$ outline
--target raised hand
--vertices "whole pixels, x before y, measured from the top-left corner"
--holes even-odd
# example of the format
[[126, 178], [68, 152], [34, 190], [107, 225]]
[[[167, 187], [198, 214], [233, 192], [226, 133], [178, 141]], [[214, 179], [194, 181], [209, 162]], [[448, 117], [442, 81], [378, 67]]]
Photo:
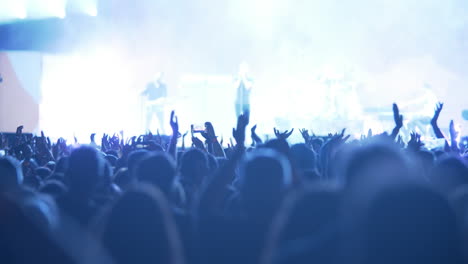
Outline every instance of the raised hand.
[[432, 119], [431, 120], [431, 124], [437, 124], [439, 116], [443, 108], [443, 104], [444, 105], [442, 102], [438, 102], [440, 103], [437, 103], [434, 111], [434, 115]]
[[431, 124], [433, 128], [434, 133], [437, 139], [438, 138], [445, 138], [444, 134], [443, 134], [438, 125], [438, 119], [441, 112], [444, 104], [441, 102], [439, 102], [436, 106], [433, 117], [431, 120]]
[[178, 118], [175, 114], [175, 113], [174, 109], [171, 113], [170, 120], [170, 125], [172, 129], [173, 133], [173, 137], [174, 135], [178, 136], [179, 132], [179, 127]]
[[[104, 152], [108, 151], [110, 147], [109, 140], [109, 139], [108, 135], [104, 133], [101, 139], [101, 150]], [[57, 144], [59, 143], [58, 141]]]
[[403, 140], [401, 135], [399, 135], [397, 141], [397, 145], [401, 147], [402, 148], [404, 148], [405, 144]]
[[16, 131], [14, 147], [16, 147], [22, 144], [23, 139], [22, 134], [23, 132], [22, 131], [24, 127], [23, 125], [19, 126], [18, 126]]
[[458, 139], [459, 133], [456, 128], [453, 120], [451, 120], [449, 127], [451, 143], [451, 150], [457, 152], [459, 151], [458, 143]]
[[421, 135], [417, 133], [413, 132], [410, 134], [411, 138], [410, 141], [408, 143], [408, 149], [415, 151], [419, 151], [424, 145], [424, 144], [421, 140]]
[[194, 136], [193, 138], [192, 136], [192, 146], [194, 147], [202, 150], [206, 150], [205, 147], [204, 143], [198, 138]]
[[160, 134], [159, 128], [158, 130], [157, 128], [157, 133], [156, 142], [160, 145], [162, 146], [163, 145], [162, 138]]
[[311, 140], [311, 136], [309, 135], [309, 131], [307, 129], [303, 128], [304, 129], [299, 129], [299, 131], [301, 134], [305, 142], [305, 144], [309, 145]]
[[[169, 147], [168, 145], [167, 151], [172, 155], [174, 159], [177, 159], [177, 142], [180, 135], [179, 131], [179, 127], [178, 118], [175, 114], [175, 110], [171, 111], [170, 120], [170, 125], [172, 129], [172, 136], [170, 140]], [[185, 149], [185, 146], [183, 146], [184, 147]], [[184, 145], [184, 141], [183, 144]]]
[[18, 126], [16, 131], [16, 135], [18, 136], [21, 136], [22, 135], [22, 131], [24, 127], [23, 125], [19, 126]]
[[403, 119], [404, 119], [403, 115], [401, 115], [397, 104], [395, 102], [393, 105], [393, 114], [394, 118], [395, 126], [391, 134], [391, 138], [394, 140], [395, 140], [400, 130], [403, 126]]
[[211, 122], [205, 122], [205, 131], [201, 132], [201, 134], [206, 140], [211, 142], [215, 140], [217, 138], [215, 132], [214, 128]]
[[237, 127], [233, 129], [233, 136], [236, 141], [237, 145], [243, 147], [245, 146], [245, 132], [246, 128], [249, 123], [250, 114], [248, 111], [241, 114], [238, 118], [237, 123]]
[[395, 102], [393, 105], [393, 111], [395, 126], [398, 128], [402, 128], [403, 126], [403, 115], [400, 114], [398, 106]]
[[344, 128], [338, 135], [338, 133], [333, 136], [331, 140], [333, 143], [337, 143], [342, 144], [346, 142], [350, 137], [352, 135], [349, 135], [345, 136], [346, 128]]
[[260, 137], [256, 134], [256, 131], [257, 125], [254, 125], [251, 129], [252, 146], [254, 146], [262, 143], [262, 141]]
[[211, 122], [206, 122], [205, 125], [205, 130], [201, 133], [204, 138], [205, 138], [208, 149], [208, 152], [212, 154], [216, 157], [225, 157], [225, 154], [221, 144], [218, 142], [216, 134], [213, 126]]
[[281, 133], [280, 131], [275, 128], [274, 129], [275, 136], [279, 139], [283, 139], [285, 140], [287, 139], [291, 136], [294, 131], [294, 128], [289, 131], [287, 130]]

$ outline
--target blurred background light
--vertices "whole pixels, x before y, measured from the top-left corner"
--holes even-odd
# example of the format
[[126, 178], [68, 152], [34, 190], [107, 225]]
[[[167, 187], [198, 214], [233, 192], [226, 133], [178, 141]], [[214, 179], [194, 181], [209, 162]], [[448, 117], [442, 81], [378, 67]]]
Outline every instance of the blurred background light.
[[15, 1], [7, 0], [0, 0], [0, 21], [9, 21], [17, 19], [23, 19], [27, 17], [27, 13], [25, 0], [13, 0]]
[[98, 0], [0, 0], [0, 23], [11, 22], [20, 19], [30, 19], [59, 18], [65, 18], [70, 15], [79, 15], [92, 16], [94, 17], [98, 15]]
[[66, 0], [26, 0], [27, 11], [28, 13], [28, 18], [35, 19], [39, 19], [43, 18], [54, 17], [65, 18], [66, 14], [65, 8], [66, 6]]
[[67, 13], [70, 14], [76, 14], [92, 16], [97, 16], [98, 14], [97, 0], [68, 0], [66, 4]]

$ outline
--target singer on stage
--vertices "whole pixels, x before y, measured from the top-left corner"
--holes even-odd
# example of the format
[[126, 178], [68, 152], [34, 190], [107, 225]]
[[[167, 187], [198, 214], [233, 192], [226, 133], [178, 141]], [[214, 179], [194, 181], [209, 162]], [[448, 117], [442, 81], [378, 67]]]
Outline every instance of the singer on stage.
[[248, 68], [247, 64], [244, 63], [240, 65], [240, 69], [238, 77], [236, 79], [237, 89], [236, 96], [235, 109], [236, 117], [248, 111], [250, 112], [250, 96], [253, 84], [253, 81], [247, 75]]
[[146, 120], [145, 127], [148, 132], [151, 127], [151, 122], [155, 114], [159, 124], [159, 128], [162, 133], [164, 133], [164, 101], [167, 95], [167, 88], [166, 84], [162, 80], [162, 73], [157, 73], [153, 82], [148, 83], [146, 90], [143, 91], [141, 95], [146, 99], [145, 108], [146, 116]]

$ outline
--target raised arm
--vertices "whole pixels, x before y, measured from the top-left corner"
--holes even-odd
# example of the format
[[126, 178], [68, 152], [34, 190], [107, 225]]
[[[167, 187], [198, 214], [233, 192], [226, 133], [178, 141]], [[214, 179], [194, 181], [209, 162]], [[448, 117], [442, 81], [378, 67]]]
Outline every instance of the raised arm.
[[391, 138], [395, 140], [398, 135], [400, 130], [403, 126], [403, 115], [400, 114], [398, 106], [395, 102], [393, 105], [393, 111], [395, 126], [392, 132], [391, 137]]
[[206, 182], [200, 197], [200, 201], [198, 205], [198, 210], [201, 215], [211, 215], [222, 211], [225, 199], [228, 194], [228, 190], [227, 186], [235, 180], [235, 170], [238, 163], [242, 157], [245, 151], [245, 140], [246, 128], [249, 122], [249, 112], [239, 116], [237, 124], [237, 128], [233, 129], [233, 136], [237, 142], [232, 156], [213, 176], [210, 180]]
[[453, 120], [451, 120], [449, 128], [450, 133], [451, 147], [451, 151], [457, 153], [461, 152], [460, 151], [458, 144], [458, 140], [459, 132], [456, 130], [455, 125]]
[[439, 102], [436, 106], [433, 117], [431, 120], [431, 125], [433, 129], [436, 138], [444, 138], [445, 140], [445, 137], [438, 125], [438, 119], [441, 112], [444, 104], [441, 102]]
[[221, 145], [218, 141], [214, 128], [211, 122], [206, 122], [205, 125], [205, 130], [206, 131], [202, 132], [202, 136], [205, 138], [207, 147], [208, 147], [208, 152], [212, 154], [216, 157], [225, 157], [225, 154], [223, 149]]
[[177, 116], [175, 115], [175, 111], [172, 111], [171, 114], [170, 119], [170, 123], [172, 130], [172, 135], [168, 149], [169, 154], [175, 159], [177, 158], [177, 142], [179, 135], [179, 125]]
[[263, 143], [261, 138], [256, 134], [256, 131], [257, 125], [254, 125], [251, 129], [252, 147], [259, 145]]
[[278, 129], [274, 128], [274, 132], [276, 137], [279, 139], [287, 140], [292, 134], [294, 132], [294, 128], [293, 128], [290, 130], [289, 131], [287, 130], [283, 132], [280, 132]]

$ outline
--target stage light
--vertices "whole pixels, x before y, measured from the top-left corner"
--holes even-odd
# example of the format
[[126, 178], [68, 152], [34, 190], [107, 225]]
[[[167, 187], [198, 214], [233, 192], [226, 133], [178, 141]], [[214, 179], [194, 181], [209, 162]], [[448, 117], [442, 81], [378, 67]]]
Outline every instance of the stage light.
[[98, 15], [98, 11], [96, 6], [92, 7], [91, 7], [85, 11], [86, 14], [90, 16], [94, 16], [94, 17]]
[[29, 17], [34, 18], [43, 18], [52, 17], [65, 18], [66, 14], [65, 8], [66, 4], [66, 0], [26, 0], [26, 4]]
[[[40, 127], [53, 137], [64, 136], [72, 140], [74, 134], [82, 142], [88, 142], [90, 132], [99, 133], [113, 133], [122, 130], [130, 134], [137, 134], [141, 132], [139, 128], [140, 105], [138, 103], [138, 94], [132, 88], [133, 79], [129, 74], [125, 59], [118, 54], [122, 53], [117, 50], [111, 50], [106, 45], [88, 50], [80, 51], [70, 55], [50, 55], [44, 57], [44, 69], [41, 83], [42, 99], [40, 106]], [[67, 111], [57, 111], [57, 109], [67, 109]]]
[[97, 0], [68, 0], [67, 4], [67, 8], [68, 12], [75, 14], [85, 14], [89, 16], [97, 16], [98, 14], [97, 4]]
[[6, 21], [9, 20], [20, 19], [24, 19], [27, 17], [26, 4], [24, 0], [18, 0], [14, 1], [0, 1], [1, 2], [0, 15], [0, 20]]

